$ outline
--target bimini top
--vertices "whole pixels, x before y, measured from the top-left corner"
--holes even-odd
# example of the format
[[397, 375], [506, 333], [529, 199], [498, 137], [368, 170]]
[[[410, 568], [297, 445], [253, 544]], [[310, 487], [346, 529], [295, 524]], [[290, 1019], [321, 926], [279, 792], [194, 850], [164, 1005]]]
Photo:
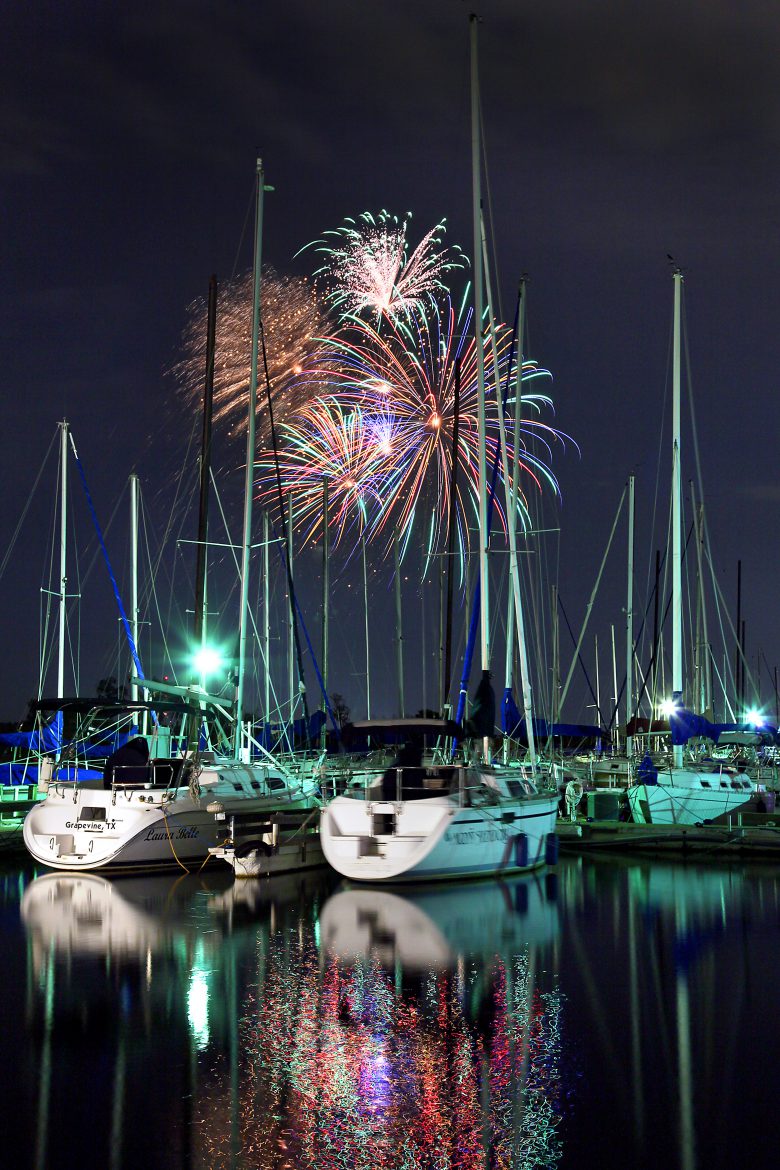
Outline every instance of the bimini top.
[[374, 747], [379, 743], [389, 745], [402, 744], [414, 738], [424, 739], [431, 742], [438, 738], [463, 738], [463, 728], [453, 720], [417, 717], [419, 718], [374, 719], [345, 723], [341, 729], [341, 737], [344, 747], [348, 750], [359, 750], [366, 746], [369, 737]]
[[201, 707], [196, 701], [188, 702], [175, 698], [167, 698], [163, 701], [155, 702], [139, 700], [118, 700], [112, 701], [97, 697], [63, 697], [61, 698], [44, 698], [36, 701], [33, 705], [33, 711], [45, 712], [62, 710], [77, 713], [90, 713], [98, 710], [110, 715], [130, 714], [154, 709], [185, 714], [201, 714]]

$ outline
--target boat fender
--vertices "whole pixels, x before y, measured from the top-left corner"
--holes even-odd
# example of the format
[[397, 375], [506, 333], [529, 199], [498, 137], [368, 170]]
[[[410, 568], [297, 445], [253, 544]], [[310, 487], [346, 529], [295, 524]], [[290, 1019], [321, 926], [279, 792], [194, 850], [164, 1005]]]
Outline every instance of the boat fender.
[[522, 833], [514, 836], [514, 863], [517, 868], [527, 868], [529, 863], [529, 844], [527, 835]]

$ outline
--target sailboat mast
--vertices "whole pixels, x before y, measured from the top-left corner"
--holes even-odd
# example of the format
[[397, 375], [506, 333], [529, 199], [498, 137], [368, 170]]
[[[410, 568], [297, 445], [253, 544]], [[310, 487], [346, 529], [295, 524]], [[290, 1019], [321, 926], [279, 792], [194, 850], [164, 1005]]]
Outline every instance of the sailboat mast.
[[395, 530], [393, 541], [395, 592], [396, 642], [396, 658], [399, 718], [405, 718], [404, 679], [403, 654], [402, 602], [399, 537], [397, 529]]
[[[327, 714], [328, 669], [329, 649], [329, 600], [330, 586], [329, 549], [329, 493], [327, 477], [323, 476], [323, 543], [322, 582], [322, 681], [323, 691], [322, 708], [323, 714]], [[321, 744], [323, 751], [326, 746], [326, 724], [323, 720]]]
[[59, 601], [58, 657], [57, 698], [64, 698], [64, 676], [66, 629], [67, 571], [67, 466], [68, 422], [64, 420], [60, 425], [60, 478], [61, 482], [60, 501], [60, 578]]
[[635, 478], [632, 474], [629, 478], [628, 511], [628, 555], [627, 578], [626, 627], [626, 740], [625, 744], [626, 756], [630, 758], [633, 752], [633, 739], [628, 730], [632, 715], [634, 670], [633, 669], [633, 597], [634, 549], [635, 491]]
[[[295, 718], [297, 689], [296, 685], [295, 630], [295, 613], [292, 598], [289, 605], [288, 624], [288, 684], [290, 708], [290, 720], [291, 728]], [[289, 575], [292, 580], [294, 567], [293, 526], [293, 510], [292, 497], [288, 495], [287, 524], [287, 552]]]
[[[522, 277], [519, 284], [518, 295], [517, 351], [515, 377], [515, 401], [514, 424], [515, 464], [511, 487], [510, 520], [516, 531], [516, 521], [519, 492], [518, 456], [520, 430], [522, 414], [522, 379], [525, 318], [525, 290], [526, 278]], [[514, 648], [515, 626], [514, 597], [510, 589], [507, 599], [507, 632], [505, 686], [510, 689], [513, 685]]]
[[271, 537], [269, 513], [266, 509], [263, 513], [263, 572], [264, 576], [263, 633], [264, 685], [264, 716], [266, 723], [271, 724], [271, 701], [270, 696], [271, 674], [270, 646], [271, 642], [270, 629], [270, 544]]
[[366, 690], [366, 719], [371, 720], [370, 672], [369, 614], [366, 545], [365, 532], [361, 539], [363, 581], [364, 603], [365, 635]]
[[243, 704], [245, 684], [248, 626], [249, 566], [251, 546], [252, 518], [252, 494], [255, 448], [259, 340], [264, 174], [262, 160], [258, 159], [256, 165], [256, 206], [254, 251], [252, 340], [246, 454], [246, 464], [240, 588], [239, 645], [236, 698], [235, 754], [238, 759], [242, 756], [243, 722]]
[[[482, 244], [493, 362], [496, 391], [501, 453], [508, 516], [507, 523], [510, 557], [510, 592], [513, 599], [516, 623], [525, 721], [530, 763], [534, 768], [537, 763], [537, 757], [533, 724], [533, 704], [531, 682], [525, 637], [524, 620], [520, 590], [516, 535], [516, 497], [514, 493], [519, 467], [516, 459], [514, 474], [510, 477], [495, 331], [493, 323], [492, 299], [483, 222], [482, 227]], [[518, 367], [518, 393], [521, 397], [522, 373], [519, 358]], [[518, 436], [516, 432], [515, 439], [515, 457], [517, 453]], [[508, 647], [508, 659], [512, 648]], [[522, 348], [518, 344], [518, 355]], [[507, 685], [511, 687], [511, 680]]]
[[[218, 288], [216, 275], [211, 275], [209, 283], [207, 318], [206, 362], [202, 432], [199, 477], [199, 503], [195, 585], [194, 642], [195, 653], [201, 653], [206, 641], [207, 613], [206, 586], [209, 495], [211, 458], [211, 445], [215, 355], [217, 298]], [[201, 684], [205, 686], [205, 680], [201, 678]]]
[[[131, 614], [130, 621], [133, 641], [137, 649], [139, 644], [139, 616], [138, 593], [138, 511], [139, 481], [137, 473], [132, 473], [129, 478], [130, 484], [131, 536]], [[131, 683], [131, 700], [137, 701], [139, 694], [137, 684]]]
[[[681, 704], [683, 697], [682, 634], [682, 528], [681, 513], [682, 499], [680, 402], [681, 392], [681, 307], [682, 273], [678, 267], [673, 273], [674, 285], [673, 352], [673, 405], [672, 420], [673, 426], [672, 473], [672, 633], [673, 637], [672, 658], [672, 699], [675, 704]], [[674, 748], [674, 766], [682, 767], [682, 746], [677, 744]]]
[[481, 152], [478, 68], [478, 17], [473, 13], [470, 17], [471, 33], [471, 126], [472, 148], [472, 201], [473, 221], [474, 321], [478, 382], [478, 490], [481, 665], [484, 672], [490, 669], [490, 655], [487, 509], [485, 403], [485, 380], [483, 334], [483, 316], [484, 312], [482, 250]]

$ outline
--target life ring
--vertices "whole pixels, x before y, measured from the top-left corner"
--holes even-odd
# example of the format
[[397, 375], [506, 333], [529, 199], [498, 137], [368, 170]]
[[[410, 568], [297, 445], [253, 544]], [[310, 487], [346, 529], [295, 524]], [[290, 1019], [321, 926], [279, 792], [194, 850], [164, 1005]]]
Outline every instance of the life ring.
[[580, 802], [584, 792], [584, 788], [582, 782], [576, 779], [572, 779], [566, 785], [564, 795], [568, 813], [571, 820], [575, 820], [576, 814], [576, 809]]

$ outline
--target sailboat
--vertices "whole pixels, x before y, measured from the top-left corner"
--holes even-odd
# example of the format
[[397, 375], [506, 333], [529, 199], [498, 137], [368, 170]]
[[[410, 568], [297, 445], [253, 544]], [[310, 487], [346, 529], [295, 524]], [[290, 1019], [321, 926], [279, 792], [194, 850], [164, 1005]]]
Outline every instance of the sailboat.
[[[133, 735], [107, 763], [102, 776], [70, 782], [58, 778], [49, 785], [45, 799], [28, 813], [23, 826], [24, 845], [38, 863], [61, 870], [188, 868], [191, 863], [205, 863], [211, 854], [243, 820], [256, 824], [283, 815], [304, 821], [317, 805], [317, 782], [313, 777], [297, 775], [265, 752], [263, 762], [252, 762], [244, 742], [242, 708], [248, 622], [248, 586], [257, 385], [262, 214], [264, 182], [262, 162], [258, 159], [255, 249], [255, 288], [241, 582], [239, 658], [234, 739], [229, 748], [210, 752], [199, 751], [199, 728], [204, 718], [228, 720], [233, 717], [220, 696], [209, 695], [203, 686], [177, 687], [144, 679], [130, 625], [123, 617], [136, 669], [133, 685], [164, 698], [130, 701], [125, 719]], [[185, 754], [162, 753], [157, 743], [171, 743], [158, 726], [151, 736], [136, 735], [134, 722], [142, 709], [154, 712], [155, 702], [164, 709], [174, 709], [198, 728], [194, 736], [188, 732]], [[85, 713], [89, 724], [100, 712], [92, 706]]]
[[[485, 462], [485, 340], [479, 331], [483, 316], [483, 235], [480, 180], [477, 17], [471, 16], [472, 126], [475, 327], [477, 331], [479, 458], [480, 596], [482, 675], [477, 694], [484, 698], [483, 713], [491, 712], [475, 732], [482, 740], [482, 760], [463, 759], [445, 765], [424, 766], [424, 742], [407, 746], [407, 754], [399, 754], [397, 765], [387, 771], [379, 794], [371, 785], [355, 788], [327, 803], [319, 817], [322, 849], [330, 865], [348, 879], [371, 882], [412, 882], [516, 873], [535, 868], [556, 858], [555, 824], [558, 804], [558, 792], [537, 790], [538, 769], [532, 753], [531, 768], [493, 766], [490, 745], [496, 708], [490, 681], [489, 633], [487, 484]], [[515, 607], [520, 645], [523, 631], [519, 590], [515, 583]], [[532, 720], [529, 700], [525, 711], [530, 732]], [[516, 548], [512, 545], [513, 561], [516, 569]]]
[[637, 782], [629, 787], [627, 795], [632, 818], [637, 823], [672, 824], [693, 824], [726, 818], [747, 804], [752, 796], [752, 783], [743, 776], [725, 772], [717, 766], [708, 771], [683, 766], [683, 734], [674, 734], [684, 722], [682, 642], [682, 502], [680, 395], [681, 379], [681, 306], [683, 275], [681, 269], [674, 267], [673, 367], [672, 586], [672, 698], [669, 714], [673, 743], [673, 761], [667, 766], [653, 763], [648, 756], [637, 768]]

